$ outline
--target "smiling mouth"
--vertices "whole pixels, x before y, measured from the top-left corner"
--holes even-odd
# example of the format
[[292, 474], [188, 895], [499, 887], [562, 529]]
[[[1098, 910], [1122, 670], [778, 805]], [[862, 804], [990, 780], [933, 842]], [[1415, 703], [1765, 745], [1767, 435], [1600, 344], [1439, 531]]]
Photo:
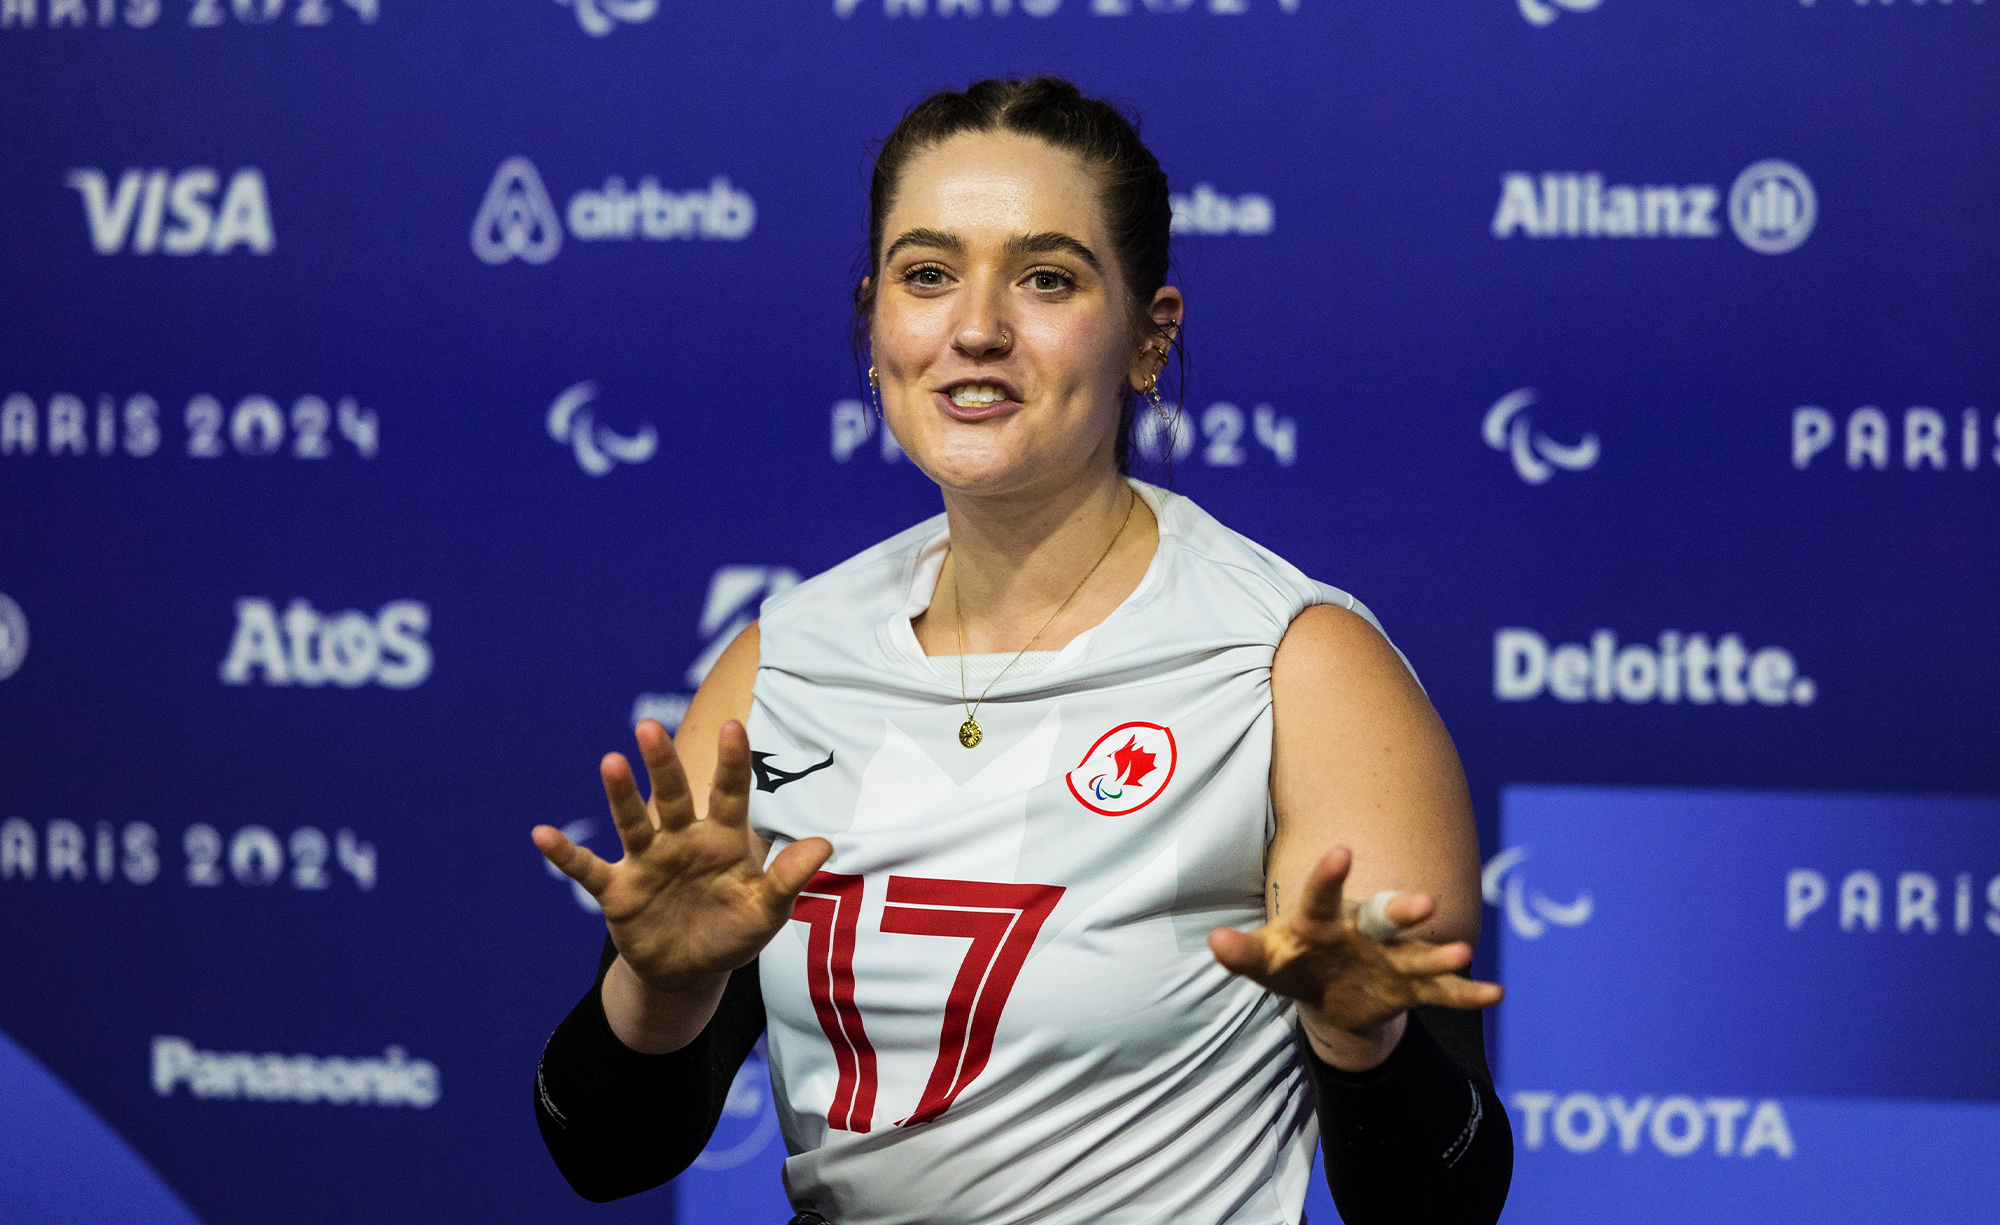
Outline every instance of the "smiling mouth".
[[955, 406], [965, 409], [984, 409], [1007, 401], [1011, 398], [1007, 389], [997, 384], [985, 383], [971, 383], [953, 387], [945, 394]]

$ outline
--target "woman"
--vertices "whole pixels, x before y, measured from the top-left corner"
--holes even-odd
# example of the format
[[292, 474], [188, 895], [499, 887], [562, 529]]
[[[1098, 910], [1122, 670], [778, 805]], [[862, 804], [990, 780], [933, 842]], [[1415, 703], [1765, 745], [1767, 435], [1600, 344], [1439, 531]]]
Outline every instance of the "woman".
[[[1125, 477], [1132, 414], [1159, 410], [1158, 379], [1182, 326], [1183, 295], [1166, 284], [1170, 214], [1164, 175], [1124, 117], [1060, 80], [1037, 77], [936, 94], [914, 107], [879, 151], [871, 189], [870, 270], [856, 297], [879, 409], [908, 456], [940, 486], [946, 511], [773, 600], [709, 673], [672, 745], [657, 723], [638, 726], [651, 800], [616, 753], [600, 767], [626, 854], [612, 865], [541, 825], [536, 846], [601, 902], [611, 936], [597, 985], [551, 1039], [538, 1072], [537, 1111], [552, 1154], [578, 1191], [600, 1200], [658, 1185], [701, 1151], [741, 1059], [767, 1026], [793, 1205], [830, 1222], [1234, 1222], [1297, 1225], [1317, 1130], [1338, 1204], [1348, 1222], [1493, 1220], [1506, 1194], [1512, 1141], [1480, 1056], [1476, 1013], [1501, 991], [1460, 977], [1478, 929], [1477, 856], [1464, 780], [1448, 737], [1406, 666], [1363, 607], [1218, 524], [1184, 499]], [[1463, 1053], [1463, 1068], [1411, 1013], [1421, 1004]]]

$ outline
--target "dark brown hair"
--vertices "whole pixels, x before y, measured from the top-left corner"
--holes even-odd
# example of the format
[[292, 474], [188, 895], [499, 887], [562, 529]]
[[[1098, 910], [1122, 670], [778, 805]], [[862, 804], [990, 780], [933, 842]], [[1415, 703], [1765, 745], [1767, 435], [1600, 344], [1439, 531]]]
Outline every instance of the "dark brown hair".
[[[857, 358], [865, 351], [884, 238], [884, 225], [902, 175], [912, 157], [963, 133], [1002, 131], [1032, 136], [1077, 155], [1098, 178], [1100, 203], [1122, 275], [1128, 318], [1135, 344], [1165, 343], [1176, 355], [1180, 352], [1177, 333], [1154, 322], [1148, 310], [1170, 269], [1171, 208], [1166, 177], [1157, 159], [1140, 140], [1137, 116], [1109, 102], [1084, 96], [1075, 84], [1056, 76], [978, 80], [962, 92], [940, 89], [913, 105], [876, 150], [869, 194], [868, 279], [856, 286], [852, 330]], [[1115, 444], [1119, 471], [1129, 471], [1132, 423], [1137, 399], [1127, 386]], [[1171, 438], [1162, 438], [1163, 450], [1171, 454]]]

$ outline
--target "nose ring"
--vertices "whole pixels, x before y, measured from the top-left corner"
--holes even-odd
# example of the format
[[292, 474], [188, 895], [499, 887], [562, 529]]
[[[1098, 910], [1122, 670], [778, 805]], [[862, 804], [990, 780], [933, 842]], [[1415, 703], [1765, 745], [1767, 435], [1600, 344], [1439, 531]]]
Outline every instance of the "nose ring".
[[1012, 339], [1011, 334], [1002, 326], [999, 333], [1001, 343], [1003, 347], [1011, 347]]

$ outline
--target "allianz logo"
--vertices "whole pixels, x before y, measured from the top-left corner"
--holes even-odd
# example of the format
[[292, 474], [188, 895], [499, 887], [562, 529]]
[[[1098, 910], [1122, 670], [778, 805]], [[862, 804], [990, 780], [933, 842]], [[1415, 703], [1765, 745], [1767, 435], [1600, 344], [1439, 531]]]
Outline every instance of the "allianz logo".
[[548, 410], [545, 426], [551, 438], [570, 447], [580, 468], [594, 478], [609, 474], [618, 463], [637, 464], [650, 460], [657, 452], [658, 434], [650, 422], [631, 435], [621, 435], [596, 421], [590, 405], [600, 392], [596, 383], [587, 381], [575, 384], [559, 395]]
[[94, 168], [72, 168], [64, 182], [80, 196], [93, 249], [100, 255], [161, 253], [172, 256], [224, 255], [240, 247], [260, 256], [271, 253], [276, 243], [265, 180], [260, 169], [251, 166], [234, 171], [225, 188], [217, 169], [201, 166], [175, 172], [165, 169], [126, 169], [113, 188], [105, 171]]
[[1523, 481], [1531, 485], [1545, 484], [1557, 470], [1580, 472], [1594, 467], [1601, 457], [1601, 445], [1596, 433], [1586, 434], [1574, 445], [1560, 444], [1546, 434], [1533, 429], [1528, 409], [1538, 401], [1534, 388], [1519, 388], [1503, 396], [1492, 405], [1483, 419], [1481, 431], [1483, 439], [1490, 448], [1508, 454], [1517, 473]]
[[1564, 702], [1674, 703], [1782, 706], [1810, 706], [1817, 698], [1816, 682], [1800, 673], [1793, 653], [1777, 645], [1751, 651], [1736, 633], [1725, 633], [1712, 641], [1706, 633], [1661, 632], [1656, 646], [1646, 643], [1621, 644], [1612, 629], [1597, 629], [1588, 644], [1570, 643], [1552, 646], [1547, 638], [1532, 629], [1512, 627], [1495, 631], [1493, 691], [1498, 700], [1523, 703], [1548, 694]]
[[621, 176], [608, 176], [601, 189], [583, 189], [572, 195], [561, 220], [534, 162], [524, 156], [506, 158], [495, 173], [473, 223], [470, 246], [478, 259], [497, 266], [518, 258], [530, 264], [546, 264], [561, 251], [565, 230], [578, 241], [673, 240], [741, 241], [753, 231], [757, 214], [753, 198], [733, 187], [726, 176], [715, 176], [707, 188], [677, 192], [662, 189], [656, 177], [645, 176], [634, 191]]
[[1522, 1143], [1528, 1151], [1542, 1150], [1551, 1136], [1561, 1148], [1576, 1155], [1601, 1151], [1635, 1154], [1648, 1142], [1651, 1149], [1668, 1157], [1688, 1158], [1707, 1148], [1716, 1158], [1751, 1158], [1767, 1152], [1787, 1161], [1795, 1156], [1796, 1145], [1781, 1102], [1768, 1098], [1755, 1101], [1742, 1097], [1705, 1097], [1677, 1094], [1657, 1098], [1650, 1094], [1631, 1099], [1615, 1094], [1519, 1091], [1509, 1094], [1510, 1104], [1522, 1122]]
[[197, 1099], [430, 1108], [441, 1099], [441, 1078], [437, 1065], [425, 1059], [411, 1059], [401, 1046], [388, 1046], [380, 1057], [345, 1058], [198, 1050], [182, 1036], [154, 1036], [151, 1045], [151, 1083], [158, 1097], [171, 1097], [181, 1086]]
[[29, 627], [24, 611], [16, 601], [4, 593], [0, 593], [0, 681], [6, 680], [19, 670], [27, 655], [29, 643]]
[[[1788, 931], [1827, 929], [1837, 921], [1840, 932], [1874, 933], [1888, 926], [1889, 892], [1884, 883], [1889, 874], [1860, 868], [1846, 873], [1839, 882], [1836, 911], [1822, 914], [1834, 892], [1827, 875], [1813, 868], [1793, 868], [1786, 875], [1784, 912]], [[1906, 870], [1894, 875], [1894, 930], [1900, 934], [1934, 934], [1946, 929], [1963, 936], [1979, 927], [2000, 937], [2000, 873], [1986, 880], [1982, 893], [1988, 910], [1975, 924], [1975, 874], [1958, 872], [1947, 895], [1939, 876], [1924, 871]]]
[[1484, 903], [1502, 909], [1512, 931], [1521, 938], [1532, 940], [1543, 936], [1550, 926], [1575, 928], [1587, 923], [1594, 911], [1594, 899], [1588, 892], [1580, 893], [1568, 903], [1557, 903], [1538, 891], [1530, 892], [1525, 885], [1525, 871], [1520, 867], [1528, 858], [1528, 848], [1516, 846], [1502, 851], [1486, 864], [1480, 877]]
[[[1724, 198], [1716, 184], [1656, 185], [1608, 184], [1602, 174], [1593, 172], [1510, 172], [1502, 176], [1501, 194], [1490, 227], [1496, 240], [1522, 236], [1538, 239], [1579, 238], [1713, 238], [1722, 234], [1718, 209]], [[1807, 174], [1789, 162], [1769, 158], [1749, 166], [1737, 176], [1727, 196], [1726, 217], [1735, 235], [1754, 252], [1773, 255], [1789, 252], [1804, 243], [1817, 223], [1817, 195]]]
[[[2000, 469], [2000, 412], [1994, 413], [1989, 428], [1985, 428], [1979, 408], [1966, 407], [1958, 416], [1955, 429], [1944, 411], [1922, 406], [1905, 408], [1897, 430], [1889, 413], [1873, 405], [1852, 409], [1841, 424], [1829, 410], [1815, 406], [1803, 406], [1793, 409], [1791, 451], [1793, 468], [1804, 471], [1839, 439], [1844, 442], [1844, 463], [1849, 470], [1888, 469], [1894, 451], [1905, 471], [1943, 471], [1954, 466], [1964, 471], [1974, 471], [1987, 461]], [[1990, 433], [1994, 441], [1988, 452], [1985, 435]]]
[[[187, 15], [183, 25], [195, 28], [213, 28], [225, 25], [317, 27], [332, 24], [339, 9], [348, 10], [360, 23], [369, 24], [378, 20], [380, 0], [187, 0]], [[157, 25], [162, 14], [162, 0], [47, 0], [47, 24], [50, 29], [95, 27], [144, 29]], [[39, 20], [39, 0], [0, 0], [0, 28], [34, 28]]]
[[323, 615], [304, 599], [293, 599], [281, 616], [272, 601], [255, 597], [237, 600], [236, 625], [227, 656], [219, 668], [222, 684], [237, 686], [250, 684], [254, 676], [267, 686], [318, 687], [330, 683], [342, 688], [356, 688], [372, 682], [391, 689], [410, 689], [422, 684], [432, 672], [433, 654], [425, 636], [431, 624], [428, 606], [413, 600], [391, 600], [372, 616], [354, 609]]
[[589, 35], [602, 38], [609, 35], [622, 23], [637, 24], [649, 21], [658, 13], [658, 0], [555, 0], [560, 4], [573, 8], [580, 26]]
[[1263, 236], [1274, 230], [1275, 216], [1273, 202], [1266, 196], [1251, 192], [1234, 198], [1218, 192], [1209, 184], [1198, 182], [1190, 193], [1169, 195], [1172, 212], [1171, 232], [1178, 235], [1230, 235]]

